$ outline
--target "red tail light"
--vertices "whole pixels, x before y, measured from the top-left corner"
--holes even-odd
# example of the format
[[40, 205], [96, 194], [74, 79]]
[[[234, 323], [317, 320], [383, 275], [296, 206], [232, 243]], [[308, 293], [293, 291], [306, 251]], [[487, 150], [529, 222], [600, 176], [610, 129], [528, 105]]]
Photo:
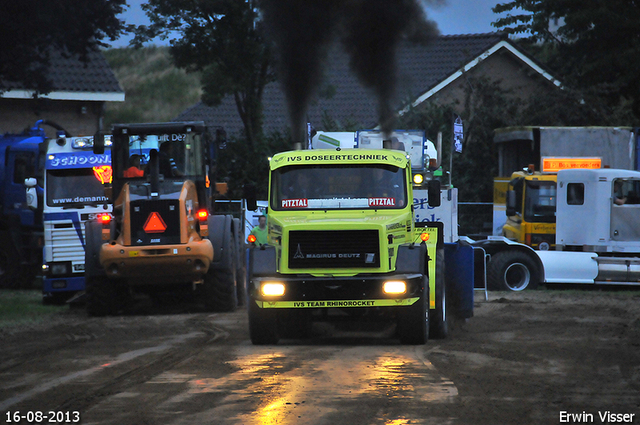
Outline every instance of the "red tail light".
[[100, 222], [103, 224], [108, 224], [111, 222], [112, 218], [110, 214], [108, 213], [99, 213], [97, 217], [99, 222]]
[[207, 210], [200, 210], [197, 212], [197, 216], [200, 221], [204, 221], [207, 220], [208, 216], [208, 214]]

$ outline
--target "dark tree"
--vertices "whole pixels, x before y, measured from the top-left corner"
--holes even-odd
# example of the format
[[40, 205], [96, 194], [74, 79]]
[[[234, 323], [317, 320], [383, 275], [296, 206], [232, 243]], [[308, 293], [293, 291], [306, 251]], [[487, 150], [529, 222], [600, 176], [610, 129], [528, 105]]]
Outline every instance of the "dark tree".
[[116, 17], [126, 8], [126, 0], [31, 0], [25, 1], [1, 0], [0, 28], [0, 81], [17, 83], [28, 89], [32, 89], [39, 93], [48, 93], [52, 88], [47, 76], [51, 51], [55, 50], [67, 55], [77, 55], [82, 59], [86, 58], [87, 53], [109, 45], [102, 40], [108, 39], [114, 41], [127, 30], [126, 24]]
[[171, 39], [171, 53], [177, 66], [188, 71], [202, 71], [203, 102], [212, 106], [218, 105], [229, 94], [234, 97], [239, 116], [242, 120], [248, 150], [253, 151], [262, 134], [262, 98], [264, 87], [276, 79], [272, 72], [270, 50], [261, 33], [258, 11], [252, 0], [151, 0], [142, 6], [150, 19], [151, 26], [138, 26], [133, 44], [137, 46], [156, 37]]
[[640, 19], [640, 3], [632, 0], [609, 0], [605, 1], [591, 0], [582, 1], [566, 0], [515, 0], [494, 6], [493, 13], [509, 13], [506, 17], [497, 20], [493, 25], [510, 34], [521, 34], [528, 41], [545, 45], [548, 65], [559, 72], [565, 83], [572, 85], [604, 99], [611, 105], [630, 103], [636, 115], [640, 117], [640, 82], [637, 76], [637, 71], [640, 67], [640, 40], [638, 26]]

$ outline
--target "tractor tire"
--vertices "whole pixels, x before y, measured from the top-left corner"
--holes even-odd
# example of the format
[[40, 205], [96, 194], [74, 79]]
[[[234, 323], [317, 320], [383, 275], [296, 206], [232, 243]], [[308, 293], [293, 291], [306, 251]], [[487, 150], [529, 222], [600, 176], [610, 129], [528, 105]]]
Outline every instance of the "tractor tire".
[[229, 234], [223, 246], [223, 259], [222, 263], [227, 266], [224, 268], [219, 268], [215, 269], [210, 267], [204, 278], [204, 286], [203, 284], [205, 310], [215, 312], [231, 312], [235, 311], [238, 305], [238, 301], [236, 283], [236, 262], [235, 258], [236, 254], [232, 235]]
[[445, 277], [445, 255], [443, 249], [438, 249], [436, 253], [436, 272], [435, 281], [436, 285], [435, 292], [435, 309], [429, 311], [429, 317], [430, 337], [438, 339], [444, 339], [449, 335], [450, 319], [449, 320], [447, 292]]
[[253, 299], [249, 298], [247, 307], [248, 311], [249, 326], [249, 330], [251, 342], [255, 345], [273, 345], [277, 344], [279, 340], [278, 325], [278, 319], [277, 312], [273, 309], [264, 309], [259, 307]]
[[424, 344], [428, 341], [430, 328], [429, 317], [429, 296], [428, 279], [425, 275], [423, 278], [423, 289], [421, 298], [410, 306], [402, 308], [398, 311], [397, 324], [397, 332], [401, 343], [408, 345], [420, 345]]
[[540, 281], [540, 273], [534, 261], [525, 253], [517, 251], [503, 251], [497, 253], [491, 257], [488, 267], [487, 273], [489, 288], [493, 290], [513, 291], [515, 292], [522, 291], [526, 289], [536, 289]]
[[93, 220], [85, 223], [85, 288], [87, 296], [86, 305], [86, 311], [91, 316], [99, 316], [114, 315], [129, 305], [132, 300], [130, 296], [128, 287], [124, 281], [117, 279], [109, 279], [99, 261], [99, 257], [100, 249], [103, 243], [102, 238], [102, 224]]
[[204, 303], [206, 311], [215, 312], [232, 312], [236, 310], [237, 306], [237, 300], [236, 289], [234, 285], [235, 279], [235, 270], [231, 271], [227, 269], [210, 269], [204, 278], [203, 290], [204, 292]]
[[103, 243], [102, 238], [102, 224], [96, 221], [89, 221], [85, 223], [85, 278], [89, 276], [96, 277], [107, 276], [99, 261], [99, 257], [100, 249]]

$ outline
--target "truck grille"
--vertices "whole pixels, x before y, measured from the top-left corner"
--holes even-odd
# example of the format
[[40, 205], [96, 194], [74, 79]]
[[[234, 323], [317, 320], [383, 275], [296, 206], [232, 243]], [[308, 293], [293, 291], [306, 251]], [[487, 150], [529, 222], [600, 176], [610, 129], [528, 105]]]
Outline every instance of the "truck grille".
[[289, 236], [289, 268], [293, 269], [306, 268], [380, 268], [380, 248], [377, 230], [337, 230], [335, 231], [290, 231]]
[[[180, 243], [180, 221], [179, 200], [142, 200], [131, 202], [131, 241], [132, 245], [149, 245], [172, 244]], [[160, 231], [149, 233], [144, 231], [144, 226], [152, 213], [156, 213], [161, 218], [163, 223], [166, 227], [165, 231]]]
[[[72, 223], [66, 224], [61, 224], [55, 223], [52, 228], [50, 235], [51, 240], [47, 242], [51, 249], [52, 257], [50, 261], [57, 262], [67, 261], [84, 262], [85, 253], [77, 231]], [[83, 225], [82, 234], [84, 239], [84, 225]]]

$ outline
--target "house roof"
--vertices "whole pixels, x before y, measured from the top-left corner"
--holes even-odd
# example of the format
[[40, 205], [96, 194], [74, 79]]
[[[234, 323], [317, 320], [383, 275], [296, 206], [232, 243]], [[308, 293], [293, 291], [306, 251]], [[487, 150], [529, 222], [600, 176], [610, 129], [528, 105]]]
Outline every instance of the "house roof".
[[[112, 70], [101, 52], [89, 52], [86, 63], [77, 57], [65, 57], [59, 52], [54, 51], [51, 55], [49, 77], [52, 82], [53, 90], [49, 93], [40, 97], [56, 100], [108, 101], [124, 101], [125, 94]], [[26, 89], [21, 83], [2, 81], [0, 85], [4, 92], [0, 94], [0, 98], [29, 99], [33, 97], [33, 90]]]
[[[428, 99], [458, 77], [464, 71], [470, 70], [486, 58], [504, 48], [519, 59], [523, 64], [555, 84], [559, 84], [534, 60], [508, 40], [504, 33], [496, 33], [441, 36], [428, 45], [402, 44], [397, 51], [397, 86], [394, 104], [397, 111], [402, 111], [410, 105], [415, 106]], [[363, 87], [349, 68], [349, 59], [346, 53], [337, 47], [330, 51], [325, 64], [324, 79], [309, 106], [307, 118], [317, 129], [322, 129], [323, 112], [343, 126], [350, 124], [362, 128], [372, 128], [378, 125], [377, 99], [371, 91]], [[189, 108], [178, 116], [177, 120], [202, 120], [209, 126], [223, 126], [228, 134], [238, 134], [243, 128], [232, 96], [227, 96], [218, 107], [210, 107], [201, 102]], [[263, 98], [264, 124], [263, 129], [268, 134], [273, 131], [282, 131], [289, 126], [287, 109], [284, 94], [277, 83], [271, 83], [265, 87]]]

